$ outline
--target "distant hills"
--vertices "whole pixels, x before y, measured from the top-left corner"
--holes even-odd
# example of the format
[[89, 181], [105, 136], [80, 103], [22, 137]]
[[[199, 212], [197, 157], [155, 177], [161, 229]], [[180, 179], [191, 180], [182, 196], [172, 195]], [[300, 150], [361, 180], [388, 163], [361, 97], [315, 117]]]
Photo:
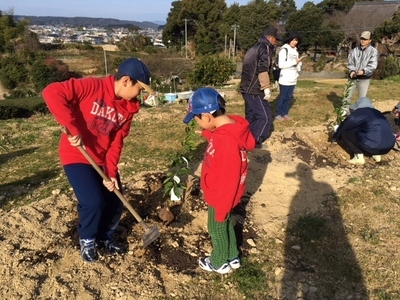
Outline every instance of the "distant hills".
[[79, 17], [64, 17], [42, 16], [32, 16], [14, 15], [14, 19], [18, 21], [24, 19], [29, 20], [29, 25], [42, 25], [65, 26], [69, 25], [76, 27], [127, 27], [136, 26], [142, 29], [148, 29], [146, 28], [157, 29], [162, 29], [164, 25], [160, 25], [161, 21], [151, 22], [142, 22], [122, 20], [115, 19], [109, 18], [101, 18]]

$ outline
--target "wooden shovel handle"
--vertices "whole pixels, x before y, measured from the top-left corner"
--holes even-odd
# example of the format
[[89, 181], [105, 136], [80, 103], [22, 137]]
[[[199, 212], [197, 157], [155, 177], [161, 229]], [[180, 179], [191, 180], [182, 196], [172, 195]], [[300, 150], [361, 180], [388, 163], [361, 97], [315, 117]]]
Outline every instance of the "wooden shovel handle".
[[[114, 192], [123, 203], [126, 208], [128, 209], [138, 222], [142, 224], [145, 228], [148, 228], [141, 217], [140, 216], [130, 204], [118, 189], [114, 188]], [[89, 162], [92, 166], [105, 181], [111, 181], [110, 179], [97, 164], [82, 146], [77, 146], [78, 149]], [[66, 127], [63, 127], [63, 131], [66, 133], [68, 137], [72, 136]]]

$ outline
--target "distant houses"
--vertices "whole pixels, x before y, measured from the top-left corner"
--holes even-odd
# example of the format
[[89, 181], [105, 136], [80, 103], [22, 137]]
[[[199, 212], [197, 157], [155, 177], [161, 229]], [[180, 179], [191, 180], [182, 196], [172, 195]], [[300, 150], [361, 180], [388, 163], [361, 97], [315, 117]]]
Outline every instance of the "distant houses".
[[88, 28], [84, 27], [79, 29], [67, 26], [59, 25], [60, 26], [46, 25], [29, 25], [29, 30], [37, 34], [40, 43], [47, 44], [57, 44], [80, 43], [88, 43], [93, 45], [112, 44], [119, 42], [122, 38], [138, 34], [142, 34], [151, 38], [155, 47], [165, 48], [165, 46], [162, 42], [162, 31], [157, 29], [145, 29], [132, 32], [125, 28], [108, 29], [96, 27]]

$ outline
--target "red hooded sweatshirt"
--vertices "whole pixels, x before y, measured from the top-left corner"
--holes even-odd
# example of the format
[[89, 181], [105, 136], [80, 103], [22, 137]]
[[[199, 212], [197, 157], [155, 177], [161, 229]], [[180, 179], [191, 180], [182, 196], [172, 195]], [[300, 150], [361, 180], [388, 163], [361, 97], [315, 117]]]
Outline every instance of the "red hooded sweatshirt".
[[206, 203], [215, 209], [216, 213], [216, 221], [223, 222], [231, 211], [239, 202], [245, 190], [245, 181], [248, 168], [247, 151], [253, 150], [255, 146], [255, 140], [249, 130], [249, 124], [247, 120], [239, 116], [228, 116], [236, 122], [231, 124], [226, 124], [216, 128], [212, 131], [203, 129], [202, 134], [208, 141], [208, 145], [204, 155], [201, 174], [201, 185]]
[[[138, 112], [140, 103], [137, 99], [129, 101], [122, 99], [117, 99], [114, 90], [114, 76], [110, 76], [103, 78], [94, 78], [72, 79], [62, 82], [52, 83], [45, 88], [42, 93], [44, 99], [49, 109], [59, 124], [67, 128], [72, 135], [81, 135], [86, 150], [98, 165], [103, 166], [105, 174], [109, 177], [116, 177], [117, 170], [117, 165], [119, 161], [123, 144], [123, 140], [129, 133], [133, 115]], [[59, 154], [62, 165], [66, 165], [76, 163], [89, 163], [81, 153], [77, 147], [71, 146], [66, 134], [62, 134], [59, 147]]]

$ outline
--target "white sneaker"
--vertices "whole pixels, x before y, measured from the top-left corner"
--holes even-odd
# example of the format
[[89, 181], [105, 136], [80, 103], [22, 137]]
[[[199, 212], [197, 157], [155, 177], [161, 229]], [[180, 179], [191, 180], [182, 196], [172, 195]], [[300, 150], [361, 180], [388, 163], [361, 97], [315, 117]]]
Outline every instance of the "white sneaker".
[[363, 165], [365, 162], [364, 155], [362, 154], [354, 154], [354, 157], [348, 161], [349, 163], [354, 164], [359, 164]]
[[241, 262], [239, 257], [237, 257], [233, 259], [228, 261], [229, 264], [232, 269], [237, 269], [241, 267]]
[[210, 261], [210, 258], [208, 257], [204, 257], [199, 259], [199, 265], [202, 269], [207, 271], [210, 272], [216, 272], [222, 274], [226, 274], [231, 271], [231, 266], [228, 264], [230, 263], [225, 263], [220, 267], [218, 269], [213, 266]]
[[376, 162], [381, 162], [381, 155], [373, 155], [372, 157], [375, 161]]

